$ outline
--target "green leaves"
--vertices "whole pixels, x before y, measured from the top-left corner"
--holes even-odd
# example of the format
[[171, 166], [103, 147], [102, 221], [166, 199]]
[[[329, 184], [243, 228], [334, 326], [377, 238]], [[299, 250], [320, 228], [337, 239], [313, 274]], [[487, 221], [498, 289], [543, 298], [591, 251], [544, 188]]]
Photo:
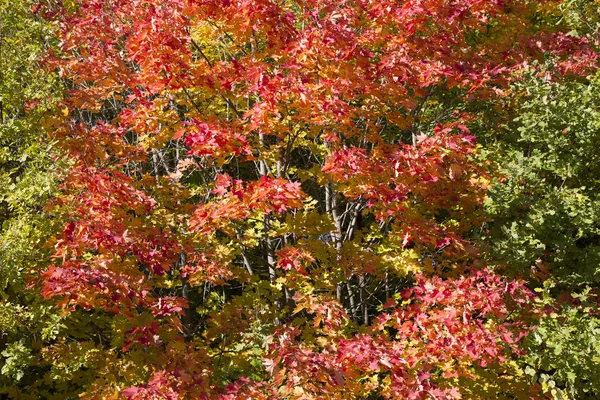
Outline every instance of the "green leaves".
[[527, 345], [529, 352], [524, 361], [531, 366], [527, 369], [534, 379], [539, 379], [545, 391], [552, 393], [558, 399], [565, 396], [576, 399], [595, 398], [600, 395], [600, 378], [597, 373], [597, 367], [600, 362], [600, 319], [597, 314], [598, 304], [598, 299], [596, 295], [590, 297], [590, 287], [582, 293], [572, 293], [571, 303], [556, 307], [555, 302], [549, 292], [552, 286], [547, 284], [540, 301], [542, 306], [554, 308], [542, 318], [538, 327], [528, 338]]
[[23, 377], [27, 368], [33, 361], [34, 357], [30, 348], [26, 346], [24, 340], [13, 342], [7, 345], [5, 350], [0, 353], [4, 358], [4, 364], [0, 370], [0, 374], [7, 376], [16, 381], [20, 381]]
[[47, 265], [51, 251], [45, 244], [58, 227], [56, 218], [44, 212], [43, 208], [58, 190], [57, 178], [59, 165], [56, 161], [57, 152], [42, 126], [42, 121], [55, 104], [62, 91], [55, 76], [43, 69], [39, 58], [44, 57], [54, 39], [51, 25], [33, 13], [31, 1], [14, 1], [0, 0], [0, 299], [0, 393], [4, 396], [24, 398], [40, 398], [53, 385], [46, 382], [46, 388], [34, 388], [36, 384], [42, 386], [47, 365], [40, 354], [43, 346], [56, 338], [64, 327], [55, 309], [44, 302], [28, 286], [38, 274], [39, 268]]
[[550, 80], [538, 75], [526, 75], [527, 79], [515, 86], [519, 94], [515, 101], [510, 121], [502, 127], [503, 136], [489, 148], [497, 150], [494, 159], [501, 173], [490, 189], [485, 205], [492, 222], [484, 238], [488, 245], [488, 259], [510, 274], [529, 277], [541, 295], [538, 306], [542, 312], [538, 326], [528, 337], [525, 348], [528, 354], [520, 361], [532, 384], [540, 385], [543, 391], [556, 399], [591, 399], [600, 396], [600, 384], [597, 373], [599, 358], [599, 328], [597, 291], [600, 280], [600, 162], [600, 75], [596, 74], [583, 79]]
[[524, 94], [515, 112], [517, 117], [505, 126], [506, 140], [497, 143], [497, 160], [502, 176], [491, 189], [485, 206], [494, 220], [489, 237], [493, 259], [520, 269], [532, 267], [541, 268], [551, 267], [560, 278], [572, 283], [597, 282], [600, 278], [598, 247], [600, 243], [600, 216], [598, 212], [600, 183], [596, 178], [600, 172], [600, 153], [597, 144], [600, 139], [600, 85], [598, 79], [592, 77], [591, 81], [555, 83], [533, 78], [519, 86]]

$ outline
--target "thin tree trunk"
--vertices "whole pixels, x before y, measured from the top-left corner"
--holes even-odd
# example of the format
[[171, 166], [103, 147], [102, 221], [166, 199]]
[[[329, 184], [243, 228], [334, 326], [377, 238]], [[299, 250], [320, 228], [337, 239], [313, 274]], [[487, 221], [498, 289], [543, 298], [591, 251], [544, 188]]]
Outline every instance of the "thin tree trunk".
[[[191, 340], [193, 336], [192, 317], [192, 308], [190, 304], [190, 299], [189, 294], [190, 290], [190, 286], [187, 275], [182, 278], [182, 298], [187, 301], [187, 306], [185, 310], [184, 314], [182, 318], [183, 330], [184, 339], [187, 341]], [[187, 262], [187, 258], [185, 253], [180, 254], [180, 268], [183, 268]]]
[[365, 280], [363, 275], [359, 275], [358, 280], [359, 278], [359, 294], [361, 305], [360, 303], [362, 317], [364, 326], [369, 324], [369, 320], [368, 311], [365, 293]]

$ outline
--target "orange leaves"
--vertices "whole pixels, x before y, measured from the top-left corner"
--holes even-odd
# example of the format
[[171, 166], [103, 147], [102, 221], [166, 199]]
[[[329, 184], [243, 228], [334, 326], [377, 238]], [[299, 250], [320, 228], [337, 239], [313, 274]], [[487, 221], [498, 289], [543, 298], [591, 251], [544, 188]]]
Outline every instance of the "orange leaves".
[[217, 285], [224, 285], [229, 280], [234, 278], [234, 272], [230, 267], [231, 259], [219, 254], [218, 255], [214, 248], [212, 253], [195, 252], [189, 256], [188, 263], [181, 268], [181, 277], [186, 279], [189, 284], [193, 286], [199, 286], [207, 282]]
[[231, 181], [230, 177], [222, 175], [217, 178], [217, 187], [214, 192], [223, 196], [220, 200], [201, 205], [197, 208], [190, 220], [190, 226], [192, 230], [207, 233], [214, 229], [225, 229], [233, 220], [246, 219], [254, 212], [258, 211], [267, 214], [273, 213], [278, 214], [290, 209], [302, 209], [305, 196], [301, 189], [299, 182], [292, 182], [279, 178], [271, 178], [264, 176], [259, 180], [251, 182], [245, 185], [239, 181]]
[[300, 186], [300, 182], [292, 182], [279, 178], [269, 178], [264, 175], [261, 179], [247, 186], [247, 190], [249, 195], [247, 203], [250, 209], [259, 209], [265, 213], [272, 213], [270, 212], [281, 213], [290, 209], [301, 209], [303, 206], [303, 201], [306, 196], [302, 191]]
[[135, 6], [135, 2], [127, 16], [133, 21], [131, 28], [135, 35], [130, 35], [125, 46], [130, 60], [140, 66], [140, 72], [133, 78], [138, 82], [149, 88], [151, 92], [159, 92], [165, 88], [176, 87], [187, 81], [190, 72], [189, 67], [192, 62], [189, 38], [185, 29], [188, 23], [182, 12], [183, 1], [171, 1], [167, 4], [163, 3], [146, 2], [145, 6]]
[[152, 299], [147, 295], [150, 288], [144, 281], [143, 276], [126, 269], [116, 271], [105, 266], [93, 266], [87, 263], [69, 262], [63, 262], [61, 267], [51, 266], [42, 275], [42, 295], [47, 298], [59, 297], [58, 304], [65, 308], [74, 309], [78, 306], [88, 310], [98, 308], [115, 314], [119, 314], [139, 305], [149, 305]]
[[[439, 129], [437, 134], [431, 138], [426, 136], [420, 139], [415, 146], [407, 145], [382, 145], [375, 147], [367, 155], [367, 150], [362, 148], [346, 148], [333, 151], [326, 159], [323, 171], [329, 174], [333, 180], [341, 183], [345, 194], [352, 197], [360, 195], [364, 198], [381, 201], [388, 203], [392, 201], [405, 199], [409, 194], [425, 197], [430, 201], [437, 197], [436, 201], [451, 198], [446, 192], [450, 190], [458, 191], [455, 181], [463, 176], [481, 174], [481, 170], [470, 162], [468, 157], [475, 147], [474, 138], [466, 134], [458, 135], [449, 134], [451, 128]], [[461, 184], [477, 192], [477, 188], [467, 179], [461, 179]]]
[[318, 297], [312, 294], [303, 294], [299, 292], [294, 295], [294, 299], [296, 306], [293, 312], [295, 314], [304, 311], [314, 316], [313, 325], [316, 328], [323, 324], [323, 331], [331, 334], [336, 335], [349, 319], [347, 314], [339, 302], [331, 298]]
[[179, 131], [173, 138], [177, 139], [185, 133], [184, 143], [190, 148], [189, 155], [200, 156], [210, 156], [220, 160], [230, 156], [251, 155], [251, 148], [246, 137], [239, 133], [211, 124], [204, 123], [194, 119], [191, 122], [183, 124], [187, 127]]
[[267, 41], [270, 48], [275, 49], [280, 49], [287, 43], [294, 31], [293, 23], [295, 19], [293, 14], [279, 6], [276, 2], [265, 0], [210, 0], [201, 2], [201, 10], [206, 16], [230, 27], [236, 27], [232, 31], [236, 41], [246, 42], [253, 34], [262, 36]]
[[99, 162], [105, 166], [112, 157], [122, 157], [126, 156], [132, 160], [139, 159], [142, 154], [138, 149], [128, 144], [124, 139], [126, 132], [122, 127], [116, 126], [99, 121], [95, 126], [89, 128], [82, 124], [71, 124], [61, 127], [54, 131], [54, 137], [61, 140], [62, 148], [66, 150], [71, 156], [89, 165]]

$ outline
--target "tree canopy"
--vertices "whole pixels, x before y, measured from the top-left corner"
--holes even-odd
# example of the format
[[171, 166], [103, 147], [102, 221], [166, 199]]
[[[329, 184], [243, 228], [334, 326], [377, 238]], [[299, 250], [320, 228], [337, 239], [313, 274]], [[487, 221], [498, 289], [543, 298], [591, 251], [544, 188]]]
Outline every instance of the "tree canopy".
[[600, 281], [600, 221], [598, 192], [600, 117], [599, 35], [600, 3], [587, 0], [54, 0], [15, 2], [0, 0], [0, 222], [0, 393], [14, 399], [544, 399], [592, 399], [600, 396], [598, 293]]

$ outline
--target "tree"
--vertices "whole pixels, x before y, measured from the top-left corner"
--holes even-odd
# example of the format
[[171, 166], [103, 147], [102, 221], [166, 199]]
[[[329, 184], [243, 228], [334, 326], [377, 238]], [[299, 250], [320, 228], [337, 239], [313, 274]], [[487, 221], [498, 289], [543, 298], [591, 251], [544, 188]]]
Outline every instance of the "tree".
[[[486, 207], [492, 221], [485, 237], [488, 246], [487, 257], [493, 263], [502, 267], [507, 273], [524, 275], [542, 296], [538, 303], [546, 310], [539, 324], [525, 344], [528, 354], [524, 359], [524, 368], [534, 381], [540, 381], [545, 391], [555, 398], [596, 398], [600, 392], [595, 373], [599, 348], [595, 339], [598, 323], [596, 312], [598, 284], [597, 184], [596, 180], [598, 151], [595, 144], [598, 133], [598, 76], [597, 69], [584, 76], [553, 76], [556, 61], [550, 57], [536, 70], [525, 71], [522, 81], [514, 85], [514, 96], [507, 105], [510, 115], [495, 131], [501, 135], [487, 136], [500, 172], [499, 179], [492, 185]], [[584, 0], [563, 3], [550, 20], [575, 38], [597, 43], [600, 15], [595, 5]]]
[[39, 274], [39, 268], [50, 263], [51, 250], [43, 246], [49, 237], [59, 231], [61, 222], [44, 211], [43, 207], [57, 192], [58, 169], [66, 167], [58, 158], [56, 143], [49, 140], [41, 126], [41, 121], [48, 112], [54, 110], [61, 91], [57, 76], [44, 70], [39, 60], [55, 42], [50, 24], [31, 10], [31, 2], [1, 0], [0, 5], [0, 354], [0, 395], [25, 399], [45, 397], [52, 383], [42, 379], [50, 367], [40, 354], [44, 344], [56, 339], [62, 319], [52, 303], [43, 301], [35, 288], [28, 287], [30, 276]]
[[[54, 263], [43, 270], [38, 283], [44, 295], [86, 326], [77, 331], [67, 327], [45, 351], [55, 362], [56, 380], [83, 384], [85, 397], [172, 398], [267, 398], [356, 397], [458, 398], [461, 393], [483, 397], [477, 386], [518, 352], [517, 343], [525, 334], [531, 293], [519, 280], [505, 279], [485, 268], [471, 238], [485, 220], [481, 207], [491, 176], [489, 166], [473, 157], [479, 149], [469, 127], [478, 123], [472, 106], [501, 104], [511, 83], [522, 78], [518, 72], [551, 54], [562, 74], [586, 74], [597, 58], [591, 41], [570, 36], [539, 16], [556, 12], [559, 2], [474, 0], [460, 2], [411, 0], [402, 2], [323, 0], [302, 1], [82, 0], [65, 7], [50, 5], [39, 11], [60, 25], [61, 50], [50, 60], [70, 89], [60, 108], [65, 116], [54, 121], [54, 136], [72, 163], [53, 211], [67, 222], [55, 239]], [[510, 378], [500, 394], [509, 397], [519, 392], [518, 379]]]

